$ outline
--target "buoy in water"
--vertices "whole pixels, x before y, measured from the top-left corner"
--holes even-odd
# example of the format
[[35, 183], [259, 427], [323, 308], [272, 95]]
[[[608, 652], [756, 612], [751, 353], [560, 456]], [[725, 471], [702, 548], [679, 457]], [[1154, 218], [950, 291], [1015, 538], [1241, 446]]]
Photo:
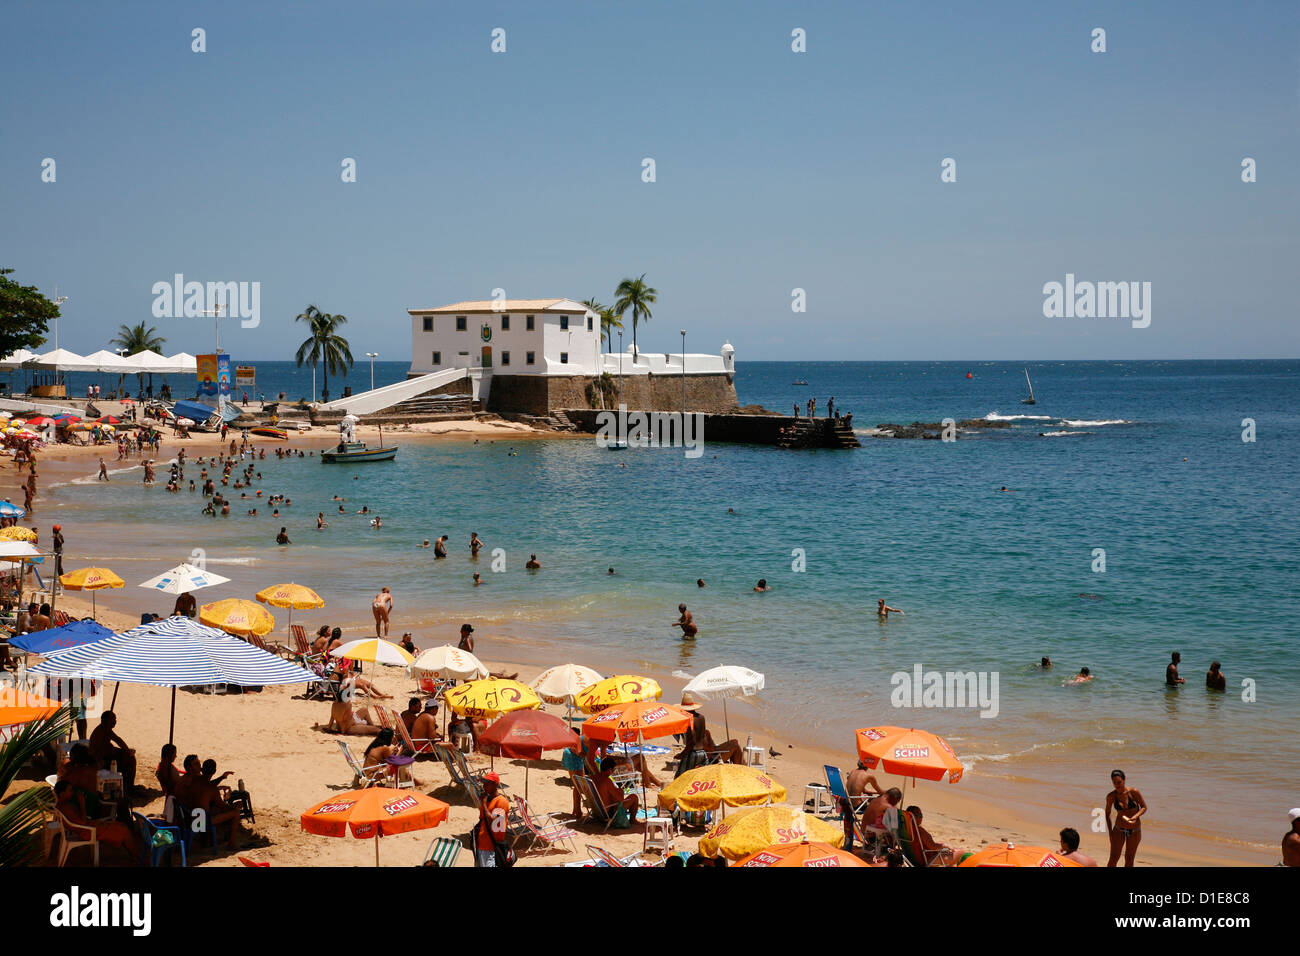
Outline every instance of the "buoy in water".
[[972, 379], [973, 377], [973, 373], [967, 372], [965, 377], [968, 379]]

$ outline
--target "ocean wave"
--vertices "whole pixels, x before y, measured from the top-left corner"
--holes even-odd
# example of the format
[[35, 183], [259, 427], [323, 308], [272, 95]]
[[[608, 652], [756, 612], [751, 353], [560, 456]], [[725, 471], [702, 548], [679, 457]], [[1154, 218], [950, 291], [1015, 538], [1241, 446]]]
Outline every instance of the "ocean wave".
[[1075, 431], [1063, 430], [1061, 431], [1056, 431], [1040, 433], [1040, 437], [1059, 437], [1079, 435], [1085, 435], [1092, 434], [1091, 432], [1083, 431]]
[[205, 564], [241, 565], [249, 566], [262, 563], [262, 559], [255, 557], [219, 558], [207, 557], [205, 560]]
[[995, 410], [988, 413], [984, 418], [988, 421], [1005, 421], [1028, 420], [1051, 420], [1053, 416], [1041, 415], [1018, 415], [1002, 416]]
[[1074, 420], [1062, 419], [1061, 424], [1074, 428], [1124, 424], [1132, 424], [1132, 421], [1119, 419], [1115, 420]]

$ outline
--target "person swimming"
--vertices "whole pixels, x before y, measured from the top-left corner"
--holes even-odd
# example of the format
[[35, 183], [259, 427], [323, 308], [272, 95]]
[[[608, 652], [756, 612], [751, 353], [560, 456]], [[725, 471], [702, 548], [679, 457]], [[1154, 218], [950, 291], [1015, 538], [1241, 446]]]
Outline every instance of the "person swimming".
[[759, 580], [756, 585], [752, 590], [755, 592], [765, 592], [770, 590], [770, 589], [765, 578]]
[[1080, 672], [1073, 678], [1066, 682], [1063, 686], [1075, 685], [1085, 683], [1093, 679], [1089, 668], [1085, 666], [1081, 668]]

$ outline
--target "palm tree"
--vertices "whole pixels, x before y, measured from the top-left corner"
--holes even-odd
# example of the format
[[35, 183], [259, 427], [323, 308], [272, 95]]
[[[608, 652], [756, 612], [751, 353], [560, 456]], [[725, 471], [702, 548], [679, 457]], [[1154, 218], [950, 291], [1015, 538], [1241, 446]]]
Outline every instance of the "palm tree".
[[601, 325], [601, 334], [602, 342], [608, 343], [608, 349], [612, 354], [615, 331], [622, 329], [621, 318], [611, 309], [600, 303], [593, 297], [582, 303], [599, 316]]
[[[0, 805], [0, 869], [13, 866], [39, 864], [43, 845], [42, 834], [45, 825], [44, 812], [54, 801], [48, 787], [40, 786], [27, 789]], [[49, 718], [29, 723], [0, 748], [0, 798], [5, 794], [20, 769], [40, 753], [52, 751], [56, 742], [68, 733], [73, 722], [70, 709], [66, 705]]]
[[657, 290], [645, 285], [643, 273], [638, 279], [626, 278], [616, 288], [616, 301], [612, 310], [621, 320], [624, 314], [630, 309], [632, 313], [633, 351], [633, 360], [635, 364], [637, 354], [636, 337], [638, 322], [647, 321], [652, 317], [649, 306], [657, 301]]
[[[121, 325], [118, 334], [109, 344], [125, 350], [125, 355], [129, 356], [147, 350], [160, 353], [166, 339], [157, 334], [156, 328], [147, 326], [142, 322], [132, 327]], [[137, 373], [140, 392], [144, 387], [144, 373]], [[149, 372], [149, 386], [152, 393], [152, 373]]]
[[321, 312], [315, 305], [309, 305], [304, 312], [297, 315], [296, 320], [307, 322], [311, 330], [310, 337], [301, 344], [296, 354], [297, 367], [310, 364], [314, 370], [322, 362], [324, 375], [322, 393], [322, 401], [328, 401], [328, 374], [344, 375], [354, 364], [348, 341], [336, 332], [338, 327], [348, 322], [345, 316]]

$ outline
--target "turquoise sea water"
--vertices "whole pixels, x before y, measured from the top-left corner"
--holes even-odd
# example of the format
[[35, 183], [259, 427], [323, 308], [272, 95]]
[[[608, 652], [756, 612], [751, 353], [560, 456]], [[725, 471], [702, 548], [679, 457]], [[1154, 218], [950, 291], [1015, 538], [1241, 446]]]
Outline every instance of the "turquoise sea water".
[[[263, 517], [202, 518], [200, 497], [141, 488], [137, 471], [104, 485], [74, 483], [54, 491], [74, 555], [79, 527], [97, 540], [97, 561], [140, 581], [200, 546], [241, 592], [289, 578], [309, 584], [356, 617], [380, 584], [390, 584], [402, 608], [425, 608], [415, 634], [452, 638], [460, 618], [476, 621], [487, 657], [494, 631], [523, 641], [544, 634], [557, 661], [620, 656], [665, 671], [739, 662], [768, 674], [762, 719], [850, 749], [852, 728], [875, 722], [921, 726], [946, 734], [970, 768], [967, 785], [992, 789], [1048, 774], [1060, 784], [1046, 805], [1096, 806], [1107, 787], [1103, 766], [1124, 766], [1164, 826], [1199, 834], [1208, 793], [1229, 793], [1243, 823], [1233, 839], [1268, 846], [1281, 834], [1300, 768], [1293, 732], [1300, 707], [1300, 668], [1292, 649], [1300, 556], [1295, 476], [1300, 464], [1300, 361], [1030, 363], [1039, 405], [1026, 407], [1021, 363], [739, 363], [740, 400], [785, 412], [815, 393], [821, 410], [831, 394], [861, 430], [880, 422], [1014, 416], [1012, 429], [963, 435], [959, 442], [864, 440], [860, 451], [802, 451], [707, 443], [699, 460], [670, 449], [609, 451], [587, 440], [403, 443], [396, 463], [324, 467], [316, 458], [260, 461], [263, 491], [291, 497], [284, 520]], [[998, 673], [998, 717], [982, 719], [975, 708], [898, 709], [890, 705], [891, 675], [925, 669]], [[670, 628], [679, 600], [689, 604], [701, 629], [692, 648]], [[1187, 686], [1168, 692], [1161, 681], [1171, 650], [1181, 651]], [[334, 493], [383, 515], [382, 530], [355, 515], [338, 516]], [[1207, 695], [1203, 675], [1212, 658], [1222, 661], [1230, 693]], [[452, 557], [439, 562], [415, 543], [448, 533]], [[878, 597], [907, 612], [881, 624], [873, 611]], [[1097, 676], [1087, 687], [1061, 686], [1082, 665]], [[468, 559], [471, 530], [487, 543], [477, 564]], [[506, 572], [490, 572], [493, 548], [505, 548]], [[272, 544], [279, 525], [288, 525], [292, 548]], [[1245, 418], [1256, 421], [1256, 442], [1241, 441]], [[1046, 674], [1031, 665], [1046, 653], [1058, 666]], [[522, 570], [533, 551], [544, 564], [539, 574]], [[1106, 572], [1092, 571], [1097, 548], [1105, 549]], [[1254, 681], [1255, 701], [1243, 700], [1242, 679]], [[763, 595], [749, 590], [761, 576], [774, 588]], [[313, 530], [318, 510], [331, 521], [326, 532]], [[807, 570], [791, 570], [798, 550]]]

